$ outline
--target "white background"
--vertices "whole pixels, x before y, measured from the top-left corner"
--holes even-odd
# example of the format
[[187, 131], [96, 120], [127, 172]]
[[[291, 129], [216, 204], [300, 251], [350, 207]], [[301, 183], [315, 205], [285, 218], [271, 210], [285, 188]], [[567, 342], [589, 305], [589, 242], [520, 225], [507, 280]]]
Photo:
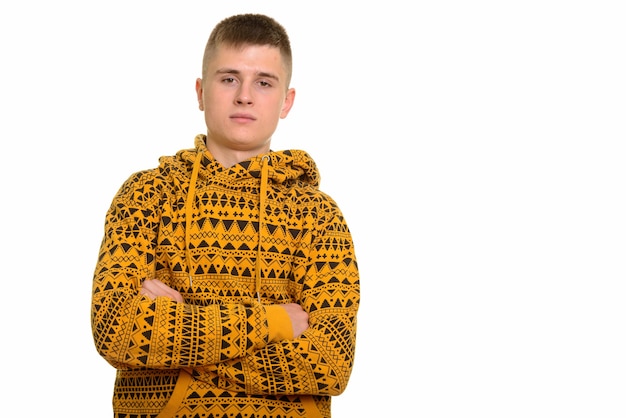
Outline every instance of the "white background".
[[626, 417], [625, 302], [626, 199], [624, 195], [626, 122], [626, 16], [619, 1], [401, 1], [353, 2], [237, 1], [40, 1], [4, 1], [0, 7], [0, 166], [2, 182], [0, 271], [3, 285], [1, 349], [4, 411], [23, 411], [19, 416], [110, 417], [114, 370], [94, 351], [89, 322], [91, 282], [107, 207], [122, 182], [134, 171], [155, 166], [159, 157], [193, 145], [193, 137], [206, 129], [196, 105], [194, 86], [208, 33], [220, 19], [240, 11], [271, 14], [289, 30], [294, 54], [295, 107], [274, 136], [273, 149], [302, 148], [314, 156], [322, 173], [322, 188], [339, 202], [353, 232], [361, 269], [362, 294], [356, 363], [348, 389], [334, 400], [334, 417]]

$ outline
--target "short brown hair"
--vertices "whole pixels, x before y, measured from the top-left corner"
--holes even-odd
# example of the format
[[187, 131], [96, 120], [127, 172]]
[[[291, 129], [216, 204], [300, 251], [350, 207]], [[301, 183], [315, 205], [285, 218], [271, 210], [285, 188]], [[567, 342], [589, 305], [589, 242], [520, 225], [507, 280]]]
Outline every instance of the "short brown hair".
[[287, 74], [286, 85], [289, 86], [292, 73], [292, 55], [290, 41], [287, 33], [283, 26], [272, 18], [261, 14], [239, 14], [224, 19], [216, 25], [211, 33], [205, 48], [202, 67], [202, 77], [205, 78], [208, 64], [218, 45], [225, 45], [233, 47], [242, 47], [246, 45], [271, 46], [279, 49]]

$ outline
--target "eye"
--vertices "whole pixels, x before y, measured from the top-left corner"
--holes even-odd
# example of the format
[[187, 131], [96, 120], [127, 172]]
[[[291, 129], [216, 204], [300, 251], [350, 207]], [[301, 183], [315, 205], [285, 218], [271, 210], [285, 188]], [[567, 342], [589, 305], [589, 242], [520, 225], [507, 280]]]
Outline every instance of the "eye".
[[272, 84], [264, 80], [260, 80], [259, 83], [260, 86], [263, 87], [271, 87], [272, 85]]
[[236, 81], [235, 78], [231, 77], [226, 77], [222, 79], [222, 83], [227, 84], [231, 84], [235, 82]]

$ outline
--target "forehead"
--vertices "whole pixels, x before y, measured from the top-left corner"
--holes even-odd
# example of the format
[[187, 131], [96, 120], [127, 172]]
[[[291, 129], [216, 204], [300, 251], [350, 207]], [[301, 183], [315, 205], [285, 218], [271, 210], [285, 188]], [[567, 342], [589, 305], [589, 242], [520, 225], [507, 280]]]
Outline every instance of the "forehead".
[[279, 48], [266, 45], [246, 45], [239, 46], [221, 45], [216, 48], [209, 61], [208, 65], [211, 73], [226, 67], [244, 73], [248, 73], [267, 72], [275, 74], [281, 78], [285, 77], [286, 69]]

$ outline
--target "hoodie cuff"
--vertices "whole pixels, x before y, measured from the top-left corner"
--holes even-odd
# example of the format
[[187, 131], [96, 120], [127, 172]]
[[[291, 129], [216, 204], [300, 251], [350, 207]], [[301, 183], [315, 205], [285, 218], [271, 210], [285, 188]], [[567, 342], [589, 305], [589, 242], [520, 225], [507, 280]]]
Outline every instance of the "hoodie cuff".
[[267, 318], [269, 341], [272, 342], [277, 342], [285, 340], [293, 340], [293, 327], [287, 311], [279, 305], [269, 305], [265, 306]]

